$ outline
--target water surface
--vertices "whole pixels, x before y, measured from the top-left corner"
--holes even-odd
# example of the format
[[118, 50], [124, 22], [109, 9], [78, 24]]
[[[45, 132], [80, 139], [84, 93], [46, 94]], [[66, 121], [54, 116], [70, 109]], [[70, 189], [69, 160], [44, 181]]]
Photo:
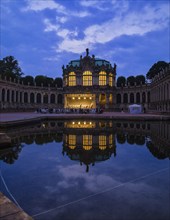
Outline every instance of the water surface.
[[169, 219], [170, 215], [169, 209], [170, 205], [169, 193], [170, 193], [169, 159], [170, 153], [170, 124], [166, 122], [114, 122], [109, 120], [105, 121], [82, 121], [71, 120], [67, 121], [44, 121], [38, 124], [12, 128], [6, 130], [7, 135], [11, 137], [13, 141], [12, 147], [6, 148], [0, 150], [1, 167], [1, 191], [11, 199], [18, 203], [24, 210], [35, 219], [44, 220], [63, 219], [74, 220], [78, 219], [85, 220], [101, 220], [105, 219], [110, 220], [119, 220], [155, 219], [164, 220]]

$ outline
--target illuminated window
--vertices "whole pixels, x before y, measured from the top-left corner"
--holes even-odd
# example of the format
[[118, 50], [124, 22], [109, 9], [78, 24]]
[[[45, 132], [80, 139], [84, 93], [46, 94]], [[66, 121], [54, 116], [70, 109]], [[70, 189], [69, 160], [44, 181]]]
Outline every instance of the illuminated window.
[[109, 135], [109, 146], [110, 148], [113, 147], [113, 135], [111, 135], [113, 134]]
[[76, 86], [76, 74], [74, 72], [70, 72], [69, 75], [69, 83], [68, 81], [69, 86]]
[[68, 135], [68, 143], [70, 148], [73, 149], [76, 147], [76, 135]]
[[83, 74], [83, 86], [92, 86], [92, 73], [89, 71], [85, 71]]
[[106, 149], [106, 136], [104, 135], [100, 135], [99, 138], [99, 149], [104, 150]]
[[92, 135], [83, 135], [83, 149], [88, 150], [90, 150], [92, 147]]
[[113, 101], [113, 97], [111, 93], [109, 96], [109, 102], [111, 105]]
[[109, 86], [113, 86], [113, 74], [110, 73], [109, 76]]
[[99, 73], [99, 85], [101, 86], [106, 85], [106, 72], [102, 71]]

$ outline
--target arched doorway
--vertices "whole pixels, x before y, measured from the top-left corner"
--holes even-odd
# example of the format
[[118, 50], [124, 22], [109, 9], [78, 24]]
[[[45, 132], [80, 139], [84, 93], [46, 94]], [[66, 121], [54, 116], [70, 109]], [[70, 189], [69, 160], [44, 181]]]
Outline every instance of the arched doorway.
[[106, 94], [103, 93], [99, 95], [99, 104], [104, 107], [106, 103]]

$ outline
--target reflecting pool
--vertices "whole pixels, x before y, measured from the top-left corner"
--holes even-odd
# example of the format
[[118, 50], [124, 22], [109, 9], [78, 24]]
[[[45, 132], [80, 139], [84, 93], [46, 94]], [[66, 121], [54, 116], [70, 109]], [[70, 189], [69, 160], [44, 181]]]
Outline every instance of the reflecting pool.
[[4, 148], [0, 148], [1, 190], [4, 194], [20, 206], [25, 211], [35, 219], [44, 220], [75, 220], [79, 219], [84, 220], [101, 220], [105, 219], [110, 220], [137, 220], [139, 219], [170, 220], [170, 168], [169, 164], [170, 152], [170, 123], [161, 121], [154, 122], [144, 121], [140, 122], [128, 121], [130, 122], [106, 120], [96, 121], [89, 120], [83, 121], [76, 120], [43, 121], [36, 124], [8, 128], [3, 130], [12, 140], [12, 145]]

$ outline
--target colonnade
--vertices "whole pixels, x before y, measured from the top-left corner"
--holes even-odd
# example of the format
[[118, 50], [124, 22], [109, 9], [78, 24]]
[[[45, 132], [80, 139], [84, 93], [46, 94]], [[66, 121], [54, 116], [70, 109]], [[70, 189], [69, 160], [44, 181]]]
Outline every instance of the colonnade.
[[17, 109], [26, 107], [28, 108], [32, 108], [40, 106], [41, 107], [48, 107], [52, 106], [53, 107], [62, 106], [63, 104], [63, 97], [62, 90], [60, 89], [46, 87], [26, 86], [15, 83], [11, 83], [7, 81], [4, 81], [0, 80], [0, 109], [7, 109], [11, 108], [13, 109], [17, 108]]

